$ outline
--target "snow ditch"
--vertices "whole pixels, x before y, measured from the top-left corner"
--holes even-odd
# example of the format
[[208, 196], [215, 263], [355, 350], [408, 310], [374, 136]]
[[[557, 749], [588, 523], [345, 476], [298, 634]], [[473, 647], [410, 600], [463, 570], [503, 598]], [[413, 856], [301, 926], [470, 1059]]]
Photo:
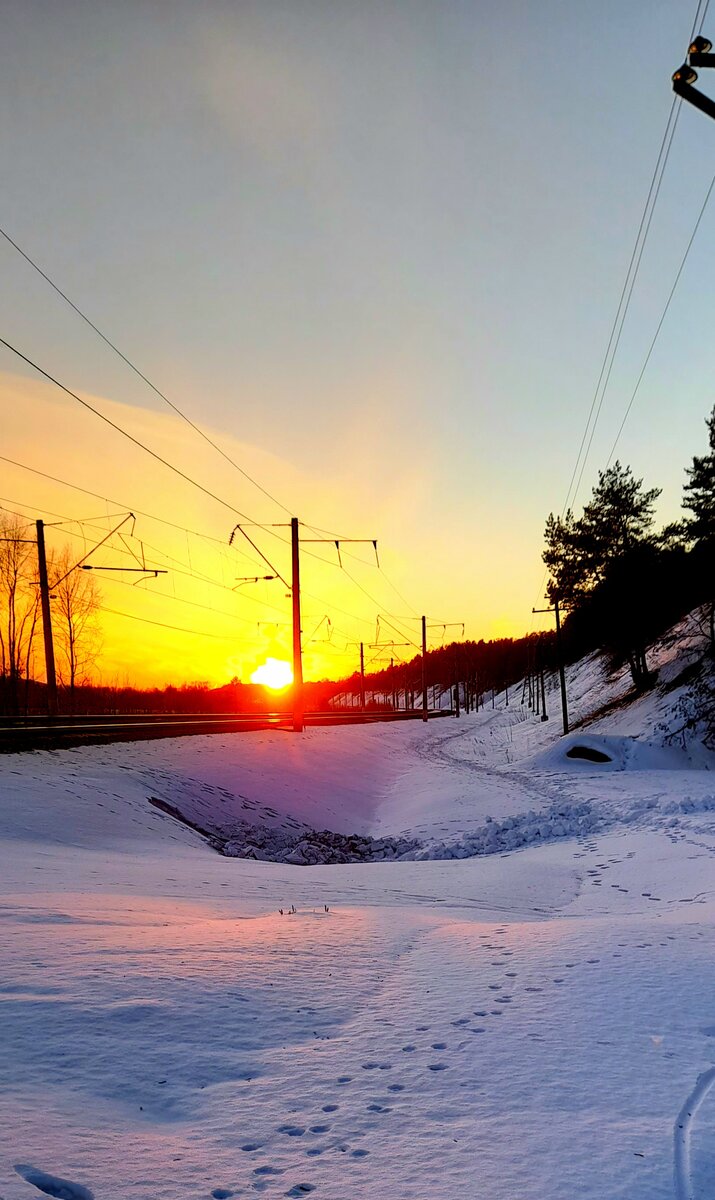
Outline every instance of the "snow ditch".
[[487, 817], [484, 825], [449, 841], [424, 841], [396, 836], [374, 838], [364, 835], [345, 835], [326, 830], [318, 831], [306, 826], [274, 827], [243, 821], [233, 821], [228, 829], [201, 827], [170, 803], [151, 796], [150, 803], [204, 836], [212, 847], [224, 856], [305, 866], [384, 861], [417, 861], [458, 859], [507, 852], [560, 839], [585, 836], [601, 829], [604, 823], [588, 801], [556, 803], [538, 813], [533, 810], [500, 820]]

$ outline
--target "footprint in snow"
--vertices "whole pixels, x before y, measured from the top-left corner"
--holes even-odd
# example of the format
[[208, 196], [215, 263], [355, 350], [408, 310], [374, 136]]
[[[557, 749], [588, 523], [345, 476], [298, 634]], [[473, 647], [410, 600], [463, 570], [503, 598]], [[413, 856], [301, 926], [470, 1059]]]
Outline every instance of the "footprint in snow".
[[447, 1048], [447, 1044], [443, 1042], [439, 1042], [432, 1044], [431, 1048], [437, 1050], [443, 1050]]
[[304, 1196], [315, 1190], [315, 1185], [304, 1183], [300, 1183], [295, 1185], [292, 1189], [285, 1193], [286, 1196], [291, 1198], [291, 1200]]
[[284, 1133], [288, 1136], [293, 1137], [299, 1137], [305, 1135], [305, 1128], [300, 1126], [290, 1125], [291, 1124], [278, 1127], [278, 1132]]
[[447, 1069], [447, 1064], [443, 1063], [436, 1063], [434, 1064], [429, 1064], [428, 1068], [430, 1071], [437, 1072], [442, 1071]]
[[94, 1200], [94, 1195], [89, 1189], [81, 1185], [45, 1172], [26, 1164], [16, 1164], [13, 1169], [22, 1178], [41, 1192], [58, 1200]]
[[328, 1104], [322, 1107], [322, 1111], [327, 1113], [331, 1113], [337, 1111], [339, 1107], [337, 1104]]

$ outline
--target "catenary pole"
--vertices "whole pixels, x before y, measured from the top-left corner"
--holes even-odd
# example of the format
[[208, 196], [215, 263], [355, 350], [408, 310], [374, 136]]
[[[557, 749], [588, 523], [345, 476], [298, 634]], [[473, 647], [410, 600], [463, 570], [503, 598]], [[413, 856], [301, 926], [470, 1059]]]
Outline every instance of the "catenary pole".
[[43, 520], [37, 519], [36, 525], [38, 564], [44, 642], [47, 688], [47, 704], [49, 716], [56, 715], [58, 710], [56, 674], [50, 604], [50, 595], [47, 568]]
[[426, 673], [427, 637], [426, 615], [421, 617], [422, 631], [422, 661], [421, 665], [422, 699], [422, 720], [426, 722], [428, 719], [428, 703]]
[[299, 557], [300, 553], [299, 530], [298, 518], [291, 518], [292, 576], [292, 586], [293, 666], [293, 732], [302, 733], [304, 724], [304, 703], [301, 634], [300, 573]]

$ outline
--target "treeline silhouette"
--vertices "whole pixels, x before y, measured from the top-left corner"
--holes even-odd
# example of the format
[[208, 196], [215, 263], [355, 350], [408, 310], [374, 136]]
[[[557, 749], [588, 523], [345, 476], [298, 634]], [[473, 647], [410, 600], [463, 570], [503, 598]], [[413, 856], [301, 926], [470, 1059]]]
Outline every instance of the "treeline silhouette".
[[[257, 713], [288, 710], [291, 704], [290, 688], [284, 692], [270, 693], [263, 687], [234, 680], [215, 688], [203, 682], [142, 689], [128, 685], [95, 685], [87, 683], [70, 688], [58, 688], [59, 711], [65, 714], [122, 714]], [[33, 680], [23, 680], [22, 705], [18, 708], [16, 690], [10, 692], [9, 681], [0, 677], [0, 713], [7, 715], [16, 714], [41, 715], [47, 712], [46, 684]], [[306, 703], [311, 711], [321, 711], [328, 708], [333, 697], [341, 688], [341, 684], [331, 681], [305, 683]]]
[[[646, 647], [688, 612], [700, 608], [707, 659], [715, 657], [715, 406], [707, 420], [708, 444], [685, 470], [682, 520], [656, 530], [653, 511], [661, 490], [647, 487], [618, 461], [600, 472], [590, 498], [578, 517], [572, 510], [547, 517], [543, 558], [549, 573], [548, 595], [552, 603], [558, 602], [563, 618], [561, 653], [567, 664], [594, 650], [605, 651], [614, 667], [628, 664], [635, 689], [647, 689], [655, 680]], [[421, 706], [423, 677], [430, 707], [444, 707], [455, 703], [455, 685], [460, 684], [460, 703], [470, 708], [524, 679], [557, 669], [559, 651], [553, 630], [523, 637], [450, 643], [429, 651], [423, 667], [421, 655], [367, 672], [363, 688], [358, 671], [340, 680], [305, 683], [305, 709], [319, 712], [333, 706], [358, 707], [363, 689], [367, 709], [413, 708]], [[60, 687], [60, 711], [80, 713], [247, 713], [290, 709], [290, 689], [277, 693], [235, 680], [216, 688], [203, 683], [145, 689], [129, 686], [102, 686], [79, 682], [69, 673], [69, 686]], [[29, 653], [17, 637], [16, 666], [5, 667], [5, 638], [0, 676], [0, 713], [43, 713], [46, 709], [45, 685], [28, 677]], [[35, 592], [26, 623], [34, 632], [37, 622]], [[703, 692], [715, 708], [715, 687]]]
[[686, 468], [682, 499], [683, 519], [657, 530], [654, 521], [654, 505], [661, 492], [658, 488], [646, 489], [629, 468], [617, 462], [599, 473], [598, 481], [579, 517], [569, 510], [561, 518], [551, 514], [546, 522], [544, 560], [550, 574], [549, 596], [565, 610], [564, 639], [566, 657], [574, 659], [593, 649], [606, 651], [614, 667], [628, 664], [635, 689], [644, 691], [655, 679], [647, 657], [647, 646], [681, 617], [702, 605], [703, 630], [709, 655], [715, 654], [715, 406], [707, 421], [708, 448]]

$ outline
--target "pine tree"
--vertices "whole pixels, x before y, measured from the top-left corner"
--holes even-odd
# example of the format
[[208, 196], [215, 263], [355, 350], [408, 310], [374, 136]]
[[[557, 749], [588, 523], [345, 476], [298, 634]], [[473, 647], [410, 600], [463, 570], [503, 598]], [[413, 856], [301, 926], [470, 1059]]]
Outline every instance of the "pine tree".
[[617, 460], [611, 467], [599, 472], [598, 483], [593, 489], [591, 501], [584, 507], [583, 515], [578, 524], [580, 550], [586, 572], [593, 584], [603, 579], [612, 561], [648, 543], [652, 536], [655, 503], [662, 489], [643, 490], [643, 481], [635, 479], [630, 467], [623, 467]]
[[709, 436], [709, 454], [693, 457], [693, 466], [685, 469], [688, 479], [684, 487], [683, 507], [693, 515], [686, 521], [687, 532], [695, 544], [693, 553], [698, 563], [703, 582], [701, 597], [707, 599], [709, 633], [711, 652], [715, 652], [715, 412], [715, 405], [710, 416], [706, 420]]
[[693, 515], [688, 521], [688, 530], [692, 539], [696, 542], [715, 543], [715, 405], [710, 416], [706, 419], [709, 435], [709, 454], [702, 456], [693, 456], [693, 466], [685, 469], [689, 480], [684, 487], [683, 507], [690, 511]]
[[654, 507], [661, 489], [644, 490], [642, 481], [634, 477], [631, 468], [617, 463], [600, 472], [590, 500], [577, 520], [570, 510], [563, 519], [550, 515], [545, 529], [546, 547], [543, 558], [552, 576], [548, 594], [573, 612], [579, 609], [616, 660], [628, 661], [635, 686], [640, 689], [647, 686], [650, 678], [645, 655], [646, 633], [649, 623], [648, 606], [652, 598], [653, 559], [658, 556], [658, 541], [653, 532]]

